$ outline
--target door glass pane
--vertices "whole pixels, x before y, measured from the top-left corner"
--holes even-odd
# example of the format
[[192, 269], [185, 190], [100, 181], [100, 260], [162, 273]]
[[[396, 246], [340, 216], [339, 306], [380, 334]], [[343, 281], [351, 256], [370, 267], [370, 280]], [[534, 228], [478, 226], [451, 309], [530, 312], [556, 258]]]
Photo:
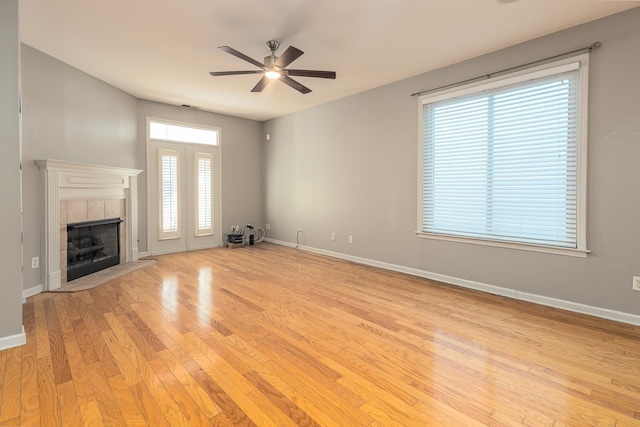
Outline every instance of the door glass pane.
[[195, 157], [196, 175], [196, 235], [199, 236], [213, 234], [212, 201], [212, 167], [213, 159], [211, 153], [196, 153]]
[[161, 215], [160, 228], [160, 238], [175, 238], [179, 237], [179, 158], [177, 153], [169, 150], [160, 150], [160, 211]]

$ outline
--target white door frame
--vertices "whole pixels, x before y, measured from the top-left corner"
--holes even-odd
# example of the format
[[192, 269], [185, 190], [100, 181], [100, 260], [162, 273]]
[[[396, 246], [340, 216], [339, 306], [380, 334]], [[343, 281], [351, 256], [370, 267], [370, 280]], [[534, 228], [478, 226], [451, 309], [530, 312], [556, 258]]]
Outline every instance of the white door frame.
[[[217, 151], [216, 155], [219, 160], [219, 167], [215, 167], [214, 178], [216, 184], [214, 188], [214, 206], [218, 206], [218, 220], [214, 222], [219, 225], [214, 232], [219, 235], [217, 243], [208, 247], [217, 247], [222, 245], [222, 139], [222, 128], [196, 123], [179, 121], [149, 116], [146, 116], [145, 125], [146, 183], [147, 231], [147, 252], [150, 256], [154, 254], [158, 255], [167, 252], [152, 252], [151, 240], [153, 235], [152, 228], [154, 225], [150, 219], [150, 212], [157, 208], [151, 204], [152, 181], [150, 175], [151, 162], [158, 161], [152, 153], [151, 144], [152, 141], [149, 134], [150, 122], [157, 122], [201, 129], [213, 130], [217, 132], [217, 139], [218, 143], [216, 146], [201, 144], [210, 147], [215, 147]], [[180, 143], [180, 141], [158, 140], [153, 141]], [[196, 143], [184, 143], [185, 145], [200, 145]], [[206, 249], [203, 247], [197, 247], [192, 250]]]

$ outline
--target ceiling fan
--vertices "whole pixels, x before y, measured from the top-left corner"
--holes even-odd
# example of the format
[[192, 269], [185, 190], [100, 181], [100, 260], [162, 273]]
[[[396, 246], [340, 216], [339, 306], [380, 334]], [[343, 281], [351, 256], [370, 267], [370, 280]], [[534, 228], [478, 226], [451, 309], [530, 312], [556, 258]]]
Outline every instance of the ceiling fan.
[[261, 70], [247, 71], [232, 71], [210, 72], [210, 75], [215, 76], [241, 75], [248, 74], [264, 74], [261, 80], [253, 87], [252, 92], [261, 92], [267, 85], [272, 80], [278, 79], [289, 86], [303, 94], [311, 92], [309, 88], [292, 79], [291, 76], [308, 77], [331, 79], [335, 79], [337, 74], [333, 71], [307, 70], [295, 69], [286, 69], [286, 67], [302, 55], [304, 52], [292, 46], [288, 47], [282, 55], [278, 57], [274, 54], [279, 47], [280, 43], [274, 40], [266, 42], [267, 49], [272, 53], [264, 58], [264, 63], [261, 63], [238, 51], [228, 46], [219, 46], [220, 49], [256, 66]]

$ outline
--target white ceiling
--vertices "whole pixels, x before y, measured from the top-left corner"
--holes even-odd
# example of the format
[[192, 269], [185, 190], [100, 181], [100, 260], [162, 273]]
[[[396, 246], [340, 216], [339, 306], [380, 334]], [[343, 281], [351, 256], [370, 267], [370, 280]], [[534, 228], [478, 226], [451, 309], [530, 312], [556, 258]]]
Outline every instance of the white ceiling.
[[[21, 32], [23, 42], [140, 98], [180, 105], [187, 104], [204, 110], [259, 120], [265, 120], [307, 108], [470, 58], [640, 5], [639, 1], [553, 0], [523, 0], [507, 4], [492, 0], [103, 0], [21, 0]], [[261, 93], [250, 93], [260, 75], [210, 77], [208, 71], [253, 70], [253, 66], [216, 48], [221, 45], [228, 45], [261, 62], [268, 52], [264, 44], [270, 38], [281, 41], [280, 55], [291, 44], [305, 52], [290, 68], [332, 70], [337, 72], [337, 80], [295, 78], [314, 91], [304, 96], [280, 82], [273, 82]]]

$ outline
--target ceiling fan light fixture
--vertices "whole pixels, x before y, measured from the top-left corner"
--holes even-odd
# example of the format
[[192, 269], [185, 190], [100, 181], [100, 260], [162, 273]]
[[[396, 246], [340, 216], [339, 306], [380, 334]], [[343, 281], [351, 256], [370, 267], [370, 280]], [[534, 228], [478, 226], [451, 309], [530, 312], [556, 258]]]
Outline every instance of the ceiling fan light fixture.
[[337, 74], [333, 71], [290, 69], [287, 68], [291, 63], [305, 53], [293, 46], [289, 46], [281, 56], [276, 56], [275, 52], [279, 46], [278, 41], [271, 40], [267, 42], [267, 47], [271, 54], [265, 57], [263, 64], [248, 56], [228, 46], [219, 46], [220, 49], [259, 68], [259, 70], [249, 71], [223, 71], [217, 72], [213, 71], [209, 73], [212, 76], [221, 76], [255, 74], [260, 74], [264, 73], [262, 78], [258, 82], [251, 90], [251, 92], [261, 92], [268, 84], [272, 80], [278, 80], [294, 89], [302, 94], [310, 93], [312, 90], [290, 77], [308, 77], [330, 79], [335, 79]]
[[265, 72], [265, 76], [270, 79], [278, 79], [281, 77], [281, 73], [279, 71], [275, 70], [266, 70]]

